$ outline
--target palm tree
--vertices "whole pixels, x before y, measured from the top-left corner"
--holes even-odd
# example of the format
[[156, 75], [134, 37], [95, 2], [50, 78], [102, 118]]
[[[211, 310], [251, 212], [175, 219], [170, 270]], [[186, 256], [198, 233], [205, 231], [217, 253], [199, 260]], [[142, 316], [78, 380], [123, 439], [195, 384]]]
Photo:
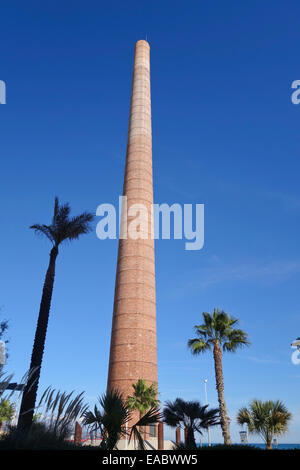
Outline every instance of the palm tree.
[[[130, 410], [137, 410], [139, 413], [140, 420], [144, 414], [152, 407], [158, 407], [159, 402], [157, 398], [157, 389], [154, 383], [148, 386], [144, 379], [139, 379], [136, 384], [132, 384], [134, 391], [133, 395], [127, 398], [127, 404]], [[140, 431], [143, 436], [144, 432], [142, 427]]]
[[[95, 404], [94, 412], [90, 411], [86, 412], [84, 416], [84, 425], [92, 426], [93, 431], [99, 430], [102, 438], [100, 448], [106, 450], [115, 450], [119, 439], [127, 437], [128, 434], [127, 427], [128, 422], [132, 422], [132, 413], [126, 401], [124, 402], [122, 394], [117, 390], [111, 390], [98, 399], [102, 408], [102, 412]], [[143, 439], [137, 428], [157, 423], [160, 418], [160, 414], [157, 408], [153, 406], [134, 424], [131, 426], [131, 430], [129, 436], [129, 443], [133, 436], [139, 443], [140, 449], [145, 450]]]
[[186, 430], [186, 448], [196, 448], [195, 436], [195, 432], [203, 434], [202, 430], [206, 430], [211, 426], [220, 425], [219, 409], [208, 409], [208, 405], [203, 406], [197, 401], [185, 401], [179, 398], [178, 398], [173, 402], [167, 401], [163, 411], [164, 422], [171, 427], [180, 427]]
[[188, 346], [195, 355], [206, 352], [207, 351], [213, 349], [213, 352], [215, 368], [216, 386], [220, 411], [222, 432], [224, 440], [224, 444], [231, 445], [229, 425], [229, 419], [227, 415], [226, 405], [224, 395], [223, 367], [222, 364], [222, 352], [234, 352], [240, 347], [250, 344], [247, 334], [240, 329], [232, 328], [237, 324], [239, 320], [232, 317], [225, 312], [215, 308], [213, 314], [203, 312], [204, 323], [195, 327], [197, 338], [188, 340]]
[[266, 444], [266, 449], [272, 449], [272, 440], [275, 435], [282, 435], [288, 431], [288, 424], [292, 416], [285, 406], [281, 401], [263, 401], [255, 399], [249, 404], [249, 409], [245, 407], [240, 409], [237, 416], [237, 420], [238, 424], [242, 425], [246, 424], [248, 427], [249, 434], [258, 434], [262, 437]]
[[92, 214], [85, 212], [78, 216], [70, 218], [70, 208], [69, 204], [59, 205], [58, 197], [55, 197], [54, 212], [51, 225], [42, 225], [36, 224], [29, 227], [37, 233], [45, 236], [49, 239], [53, 246], [50, 252], [50, 259], [44, 283], [39, 313], [31, 359], [30, 370], [34, 371], [31, 375], [25, 387], [21, 404], [18, 424], [18, 428], [25, 433], [29, 431], [33, 418], [40, 374], [44, 349], [49, 316], [53, 288], [55, 273], [55, 265], [59, 250], [59, 246], [64, 242], [78, 239], [80, 235], [88, 233], [91, 229], [90, 224], [94, 217]]

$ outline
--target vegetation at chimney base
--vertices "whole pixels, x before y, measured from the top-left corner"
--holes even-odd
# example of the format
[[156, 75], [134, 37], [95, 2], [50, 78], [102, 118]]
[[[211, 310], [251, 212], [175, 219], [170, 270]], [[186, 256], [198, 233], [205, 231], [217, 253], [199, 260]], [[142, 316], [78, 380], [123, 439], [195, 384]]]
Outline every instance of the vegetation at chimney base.
[[104, 450], [112, 450], [117, 448], [117, 444], [120, 439], [128, 438], [130, 443], [132, 438], [138, 442], [139, 449], [144, 450], [145, 448], [143, 438], [138, 429], [158, 422], [161, 416], [156, 406], [151, 407], [145, 414], [128, 429], [128, 424], [133, 418], [131, 410], [120, 392], [116, 390], [112, 390], [101, 396], [98, 400], [102, 410], [95, 405], [94, 410], [85, 413], [84, 424], [90, 426], [93, 431], [100, 431], [101, 439], [100, 448]]
[[[144, 416], [147, 411], [152, 408], [157, 408], [159, 405], [159, 400], [157, 399], [158, 393], [156, 385], [153, 383], [148, 387], [145, 380], [140, 378], [136, 384], [132, 384], [134, 391], [133, 395], [127, 398], [127, 405], [129, 409], [133, 411], [138, 410], [140, 419]], [[140, 431], [142, 436], [145, 436], [144, 428], [141, 426]]]

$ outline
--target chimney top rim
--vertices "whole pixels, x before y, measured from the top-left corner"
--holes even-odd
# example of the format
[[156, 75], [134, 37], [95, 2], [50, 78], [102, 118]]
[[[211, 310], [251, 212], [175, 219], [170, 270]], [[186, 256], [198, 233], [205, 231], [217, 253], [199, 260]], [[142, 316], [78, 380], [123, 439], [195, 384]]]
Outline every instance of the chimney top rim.
[[148, 42], [149, 41], [147, 41], [143, 39], [139, 40], [138, 40], [135, 45], [135, 46], [142, 45], [148, 46], [150, 49], [150, 46]]

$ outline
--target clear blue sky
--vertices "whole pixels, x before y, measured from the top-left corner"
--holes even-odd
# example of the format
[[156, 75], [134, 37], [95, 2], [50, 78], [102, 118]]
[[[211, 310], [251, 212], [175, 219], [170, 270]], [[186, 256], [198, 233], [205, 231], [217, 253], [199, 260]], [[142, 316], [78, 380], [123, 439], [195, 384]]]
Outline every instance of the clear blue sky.
[[[0, 302], [4, 316], [10, 320], [10, 356], [7, 368], [18, 380], [28, 368], [45, 272], [48, 262], [49, 242], [36, 237], [28, 228], [32, 223], [49, 223], [52, 214], [54, 195], [70, 203], [75, 214], [85, 210], [95, 211], [99, 203], [116, 203], [122, 189], [134, 43], [147, 35], [151, 48], [154, 180], [155, 202], [205, 203], [205, 246], [200, 252], [184, 251], [184, 241], [156, 241], [159, 387], [162, 401], [178, 397], [203, 400], [203, 379], [207, 377], [209, 402], [217, 406], [212, 355], [193, 358], [186, 347], [187, 340], [193, 336], [193, 325], [200, 323], [203, 312], [219, 307], [240, 318], [242, 326], [250, 335], [252, 347], [224, 357], [225, 392], [230, 416], [234, 421], [237, 409], [253, 398], [282, 399], [294, 415], [290, 433], [280, 442], [300, 442], [299, 366], [292, 365], [290, 344], [300, 333], [300, 262], [299, 231], [300, 227], [299, 152], [300, 107], [291, 103], [291, 82], [300, 78], [299, 55], [299, 2], [295, 1], [123, 1], [108, 2], [90, 1], [17, 2], [13, 0], [1, 4], [1, 57], [0, 78], [7, 83], [7, 104], [0, 107], [1, 197], [1, 287]], [[49, 385], [66, 390], [84, 391], [91, 404], [106, 387], [107, 370], [117, 251], [117, 241], [98, 241], [94, 232], [60, 251], [40, 386], [41, 391]], [[233, 441], [239, 441], [238, 426], [231, 426]], [[213, 440], [221, 441], [220, 432], [213, 431]]]

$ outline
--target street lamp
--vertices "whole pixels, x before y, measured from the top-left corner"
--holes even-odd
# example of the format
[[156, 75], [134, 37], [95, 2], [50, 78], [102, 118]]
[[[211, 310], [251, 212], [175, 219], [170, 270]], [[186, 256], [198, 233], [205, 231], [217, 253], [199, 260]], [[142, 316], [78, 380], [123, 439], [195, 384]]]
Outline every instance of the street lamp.
[[6, 361], [6, 347], [5, 342], [1, 340], [0, 343], [0, 365], [5, 365]]
[[[205, 404], [208, 405], [207, 392], [207, 379], [204, 380], [205, 397]], [[210, 429], [208, 425], [207, 431], [208, 433], [208, 446], [211, 446]]]

